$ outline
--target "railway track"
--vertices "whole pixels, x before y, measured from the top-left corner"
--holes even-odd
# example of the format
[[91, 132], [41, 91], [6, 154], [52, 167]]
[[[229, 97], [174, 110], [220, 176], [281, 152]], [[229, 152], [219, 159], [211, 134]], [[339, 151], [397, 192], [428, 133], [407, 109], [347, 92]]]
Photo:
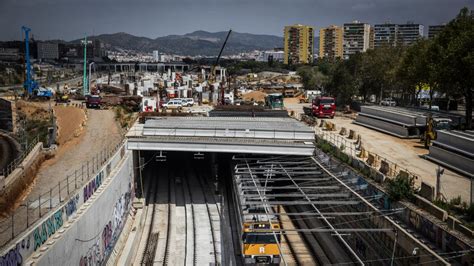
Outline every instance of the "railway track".
[[204, 175], [200, 174], [204, 170], [196, 164], [188, 165], [184, 167], [171, 158], [168, 162], [153, 167], [150, 171], [158, 174], [148, 174], [146, 182], [147, 187], [145, 221], [140, 243], [134, 265], [217, 265], [221, 264], [221, 249], [220, 244], [221, 240], [220, 227], [220, 207], [207, 185], [209, 185]]
[[[189, 194], [191, 198], [193, 211], [194, 233], [194, 238], [196, 243], [194, 260], [196, 265], [211, 264], [217, 265], [221, 263], [220, 238], [220, 215], [219, 210], [213, 196], [203, 183], [206, 183], [202, 168], [200, 172], [194, 163], [191, 167], [186, 167], [189, 169], [186, 182], [188, 183]], [[209, 245], [204, 245], [205, 243], [209, 243]]]

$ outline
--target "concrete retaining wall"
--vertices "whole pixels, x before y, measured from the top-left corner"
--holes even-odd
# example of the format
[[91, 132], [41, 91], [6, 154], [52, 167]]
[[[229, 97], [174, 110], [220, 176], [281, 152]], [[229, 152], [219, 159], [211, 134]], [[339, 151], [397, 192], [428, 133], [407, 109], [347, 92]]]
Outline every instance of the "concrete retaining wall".
[[13, 184], [21, 180], [25, 173], [33, 164], [35, 164], [39, 156], [42, 151], [42, 147], [43, 143], [39, 141], [35, 146], [25, 158], [21, 164], [6, 177], [5, 178], [4, 183], [4, 187], [1, 187], [0, 189], [7, 189]]
[[0, 129], [5, 131], [12, 132], [13, 130], [13, 120], [12, 103], [11, 101], [1, 98], [0, 99]]
[[[104, 165], [97, 174], [74, 195], [57, 209], [39, 221], [29, 230], [16, 238], [11, 245], [2, 250], [0, 254], [0, 265], [20, 265], [28, 261], [42, 262], [54, 265], [68, 265], [80, 263], [81, 256], [77, 261], [71, 261], [72, 255], [85, 256], [88, 252], [83, 252], [88, 244], [90, 248], [98, 241], [93, 243], [85, 241], [80, 241], [91, 235], [82, 235], [90, 233], [90, 230], [101, 230], [101, 233], [105, 232], [106, 248], [102, 255], [107, 255], [107, 250], [113, 250], [113, 236], [121, 231], [119, 215], [127, 216], [130, 198], [133, 197], [132, 156], [125, 149], [126, 142], [119, 149]], [[50, 251], [55, 250], [61, 245], [73, 247], [75, 251], [77, 246], [82, 246], [81, 253], [77, 251], [64, 253], [59, 256], [48, 255]], [[100, 210], [95, 205], [95, 200], [100, 200]], [[53, 259], [69, 259], [69, 262], [55, 261]], [[73, 242], [64, 242], [64, 239], [73, 239]], [[108, 219], [106, 224], [103, 219]], [[76, 228], [75, 231], [68, 228]], [[101, 256], [102, 260], [107, 257]], [[108, 212], [112, 212], [112, 217]], [[54, 243], [63, 243], [58, 245]]]
[[59, 232], [55, 239], [46, 243], [47, 250], [40, 249], [40, 251], [33, 254], [32, 258], [28, 261], [40, 265], [100, 265], [104, 263], [110, 255], [126, 221], [133, 196], [132, 161], [131, 153], [127, 152], [118, 169], [113, 170], [112, 176], [105, 180], [103, 187], [99, 189], [98, 193], [91, 197], [91, 201], [83, 205], [77, 212], [77, 217], [64, 225], [64, 230]]

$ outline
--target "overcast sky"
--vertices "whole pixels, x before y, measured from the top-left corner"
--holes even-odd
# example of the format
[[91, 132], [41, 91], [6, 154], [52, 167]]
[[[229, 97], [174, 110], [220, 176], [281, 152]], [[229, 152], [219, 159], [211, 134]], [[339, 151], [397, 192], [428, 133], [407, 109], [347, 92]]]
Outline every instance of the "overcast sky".
[[474, 0], [0, 0], [0, 40], [21, 39], [21, 25], [28, 25], [37, 39], [59, 39], [70, 40], [94, 34], [125, 32], [135, 35], [153, 38], [171, 34], [185, 34], [196, 30], [223, 31], [232, 28], [234, 31], [282, 36], [283, 26], [298, 23], [312, 25], [318, 29], [331, 24], [342, 24], [356, 19], [373, 24], [389, 21], [395, 23], [404, 23], [408, 21], [424, 24], [427, 32], [427, 25], [446, 23], [456, 15], [464, 5], [473, 10]]

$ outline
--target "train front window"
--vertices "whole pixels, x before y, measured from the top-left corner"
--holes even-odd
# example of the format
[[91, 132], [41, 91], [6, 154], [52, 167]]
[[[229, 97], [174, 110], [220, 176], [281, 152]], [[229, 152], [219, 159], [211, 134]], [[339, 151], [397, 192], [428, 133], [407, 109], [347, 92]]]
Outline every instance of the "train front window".
[[[274, 235], [270, 233], [269, 234], [265, 233], [266, 234], [250, 233], [244, 233], [243, 238], [243, 242], [246, 244], [273, 244], [277, 243], [277, 242]], [[280, 240], [280, 237], [277, 233], [276, 237]]]

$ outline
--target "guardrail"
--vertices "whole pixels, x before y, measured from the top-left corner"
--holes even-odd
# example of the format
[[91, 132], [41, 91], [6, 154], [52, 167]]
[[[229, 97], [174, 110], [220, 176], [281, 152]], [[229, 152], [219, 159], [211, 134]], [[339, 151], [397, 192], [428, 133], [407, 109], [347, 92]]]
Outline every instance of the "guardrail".
[[91, 180], [99, 169], [101, 169], [111, 156], [123, 145], [123, 140], [117, 144], [104, 148], [89, 160], [73, 171], [57, 184], [53, 186], [46, 192], [39, 195], [33, 199], [29, 198], [24, 202], [11, 214], [4, 218], [0, 219], [0, 247], [4, 246], [11, 240], [31, 227], [39, 220], [65, 202], [70, 200], [72, 195], [75, 195], [82, 186]]

